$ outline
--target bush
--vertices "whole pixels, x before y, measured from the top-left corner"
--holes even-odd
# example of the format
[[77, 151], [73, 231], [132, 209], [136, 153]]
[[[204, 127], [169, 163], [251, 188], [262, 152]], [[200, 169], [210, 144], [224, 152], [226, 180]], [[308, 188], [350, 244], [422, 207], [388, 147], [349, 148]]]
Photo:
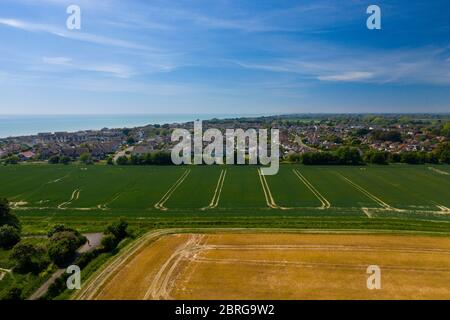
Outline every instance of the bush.
[[50, 243], [48, 247], [48, 254], [51, 260], [58, 266], [62, 266], [70, 262], [75, 257], [76, 251], [87, 239], [78, 233], [71, 231], [60, 231], [62, 232], [57, 232], [52, 235]]
[[44, 269], [48, 265], [49, 261], [47, 259], [45, 248], [37, 246], [34, 246], [30, 244], [20, 244], [20, 243], [13, 247], [10, 258], [15, 264], [15, 270], [22, 273], [26, 273], [30, 272], [34, 273], [38, 273]]
[[11, 156], [5, 159], [5, 164], [9, 164], [14, 165], [18, 164], [18, 163], [20, 159], [17, 156], [13, 155], [15, 156]]
[[309, 152], [302, 154], [302, 157], [301, 162], [306, 165], [334, 165], [339, 163], [338, 159], [333, 153], [329, 152]]
[[128, 229], [128, 223], [122, 219], [119, 220], [119, 221], [111, 223], [105, 230], [105, 234], [111, 234], [113, 235], [120, 241], [126, 237], [128, 236], [127, 227]]
[[118, 157], [116, 161], [117, 165], [127, 165], [128, 163], [128, 158], [125, 156], [122, 156]]
[[389, 157], [389, 162], [396, 163], [402, 162], [401, 161], [401, 155], [398, 153], [390, 153], [388, 159]]
[[417, 152], [404, 152], [402, 153], [401, 154], [401, 162], [409, 164], [419, 164], [423, 163], [423, 159], [419, 156]]
[[66, 165], [67, 165], [71, 162], [71, 158], [67, 156], [61, 156], [59, 160], [59, 163]]
[[84, 164], [89, 165], [87, 164], [92, 164], [93, 162], [92, 157], [90, 153], [84, 153], [80, 155], [80, 162], [82, 162]]
[[2, 299], [5, 300], [10, 301], [19, 300], [23, 300], [23, 296], [22, 289], [14, 286], [15, 287], [11, 287], [3, 297]]
[[51, 242], [48, 248], [48, 254], [51, 260], [58, 266], [62, 266], [69, 262], [74, 258], [76, 251], [77, 247], [75, 246], [73, 242], [68, 239], [63, 239], [56, 242]]
[[8, 200], [4, 198], [0, 198], [0, 226], [5, 225], [9, 225], [15, 227], [15, 228], [20, 229], [20, 224], [18, 219], [17, 216], [12, 213], [9, 205], [9, 201]]
[[287, 161], [291, 163], [300, 163], [301, 161], [301, 154], [297, 153], [289, 153], [287, 157]]
[[385, 141], [400, 142], [402, 141], [402, 137], [400, 132], [396, 131], [390, 131], [374, 130], [372, 133], [372, 138], [377, 141]]
[[18, 229], [12, 226], [6, 225], [0, 227], [0, 247], [6, 249], [10, 249], [17, 244], [20, 240], [20, 233]]
[[387, 164], [389, 155], [387, 152], [377, 151], [370, 151], [365, 154], [364, 159], [367, 163], [378, 164], [383, 165]]
[[50, 157], [48, 161], [49, 164], [56, 164], [60, 163], [60, 157], [57, 155]]
[[336, 151], [336, 155], [339, 160], [339, 163], [345, 165], [358, 165], [363, 163], [363, 160], [360, 153], [358, 149], [353, 147], [341, 147]]
[[119, 242], [117, 238], [112, 234], [108, 234], [104, 236], [101, 243], [103, 247], [104, 251], [109, 252], [109, 251], [113, 251], [117, 246]]
[[439, 158], [440, 162], [447, 164], [450, 164], [450, 150], [446, 150], [441, 153]]

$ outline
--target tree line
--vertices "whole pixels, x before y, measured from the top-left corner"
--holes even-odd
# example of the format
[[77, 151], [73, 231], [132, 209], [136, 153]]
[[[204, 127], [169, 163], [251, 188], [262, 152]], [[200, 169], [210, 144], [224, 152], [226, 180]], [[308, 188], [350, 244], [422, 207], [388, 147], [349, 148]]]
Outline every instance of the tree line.
[[368, 150], [365, 152], [360, 151], [360, 149], [353, 147], [341, 147], [334, 151], [321, 151], [301, 153], [292, 153], [286, 156], [286, 161], [293, 163], [299, 163], [307, 165], [352, 165], [375, 164], [403, 163], [412, 164], [440, 164], [438, 163], [450, 164], [450, 143], [446, 143], [439, 145], [436, 149], [431, 152], [421, 151], [411, 151], [395, 153], [384, 151]]

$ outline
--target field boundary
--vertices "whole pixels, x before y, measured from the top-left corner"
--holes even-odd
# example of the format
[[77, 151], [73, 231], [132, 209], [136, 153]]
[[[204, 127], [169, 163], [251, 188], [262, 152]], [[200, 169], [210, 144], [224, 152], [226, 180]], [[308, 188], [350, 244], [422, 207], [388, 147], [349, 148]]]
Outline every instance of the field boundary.
[[299, 169], [293, 169], [294, 174], [297, 176], [299, 180], [303, 182], [308, 189], [316, 196], [323, 206], [319, 207], [321, 209], [327, 209], [331, 207], [331, 203], [311, 184], [298, 170]]
[[181, 176], [169, 189], [163, 196], [154, 206], [155, 208], [163, 211], [167, 211], [169, 209], [164, 206], [164, 205], [170, 198], [171, 196], [176, 190], [185, 180], [187, 178], [191, 171], [191, 169], [188, 169], [184, 171], [184, 172]]

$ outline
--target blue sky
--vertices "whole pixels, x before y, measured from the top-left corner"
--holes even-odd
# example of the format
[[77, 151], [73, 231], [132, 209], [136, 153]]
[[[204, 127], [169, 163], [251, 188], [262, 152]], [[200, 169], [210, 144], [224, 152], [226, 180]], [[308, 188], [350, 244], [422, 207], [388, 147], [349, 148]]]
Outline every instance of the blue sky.
[[[331, 112], [450, 112], [450, 3], [446, 0], [424, 1], [363, 1], [197, 0], [144, 1], [132, 0], [0, 0], [0, 114], [159, 113], [264, 114]], [[366, 29], [366, 8], [371, 4], [380, 5], [382, 12], [382, 30]], [[66, 25], [66, 7], [71, 4], [79, 5], [82, 11], [81, 30], [67, 30]]]

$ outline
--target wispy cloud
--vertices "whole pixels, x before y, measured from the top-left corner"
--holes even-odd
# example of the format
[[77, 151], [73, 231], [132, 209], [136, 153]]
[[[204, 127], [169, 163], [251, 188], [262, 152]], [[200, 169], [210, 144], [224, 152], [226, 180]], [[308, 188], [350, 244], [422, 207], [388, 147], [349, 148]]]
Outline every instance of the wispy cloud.
[[353, 72], [347, 72], [340, 74], [331, 75], [325, 76], [318, 76], [318, 79], [324, 81], [345, 81], [343, 82], [350, 81], [359, 81], [366, 80], [372, 78], [374, 74], [370, 72], [351, 71]]
[[233, 61], [243, 68], [280, 73], [291, 73], [321, 81], [346, 82], [363, 82], [380, 83], [427, 84], [450, 85], [449, 73], [450, 63], [446, 58], [449, 48], [426, 48], [367, 51], [353, 48], [331, 47], [325, 51], [321, 45], [315, 49], [312, 43], [308, 48], [308, 53], [298, 58], [291, 58], [275, 59], [256, 62]]
[[104, 73], [106, 74], [110, 74], [117, 77], [124, 78], [129, 78], [137, 73], [129, 67], [124, 65], [116, 64], [95, 64], [89, 63], [89, 64], [77, 62], [72, 61], [72, 59], [65, 57], [44, 57], [42, 59], [45, 64], [77, 70], [83, 71]]
[[37, 32], [46, 33], [65, 38], [70, 39], [93, 43], [96, 44], [120, 47], [134, 49], [149, 50], [150, 48], [131, 42], [119, 39], [77, 31], [71, 31], [51, 25], [34, 23], [22, 20], [6, 18], [0, 18], [0, 25], [2, 25], [30, 32]]

